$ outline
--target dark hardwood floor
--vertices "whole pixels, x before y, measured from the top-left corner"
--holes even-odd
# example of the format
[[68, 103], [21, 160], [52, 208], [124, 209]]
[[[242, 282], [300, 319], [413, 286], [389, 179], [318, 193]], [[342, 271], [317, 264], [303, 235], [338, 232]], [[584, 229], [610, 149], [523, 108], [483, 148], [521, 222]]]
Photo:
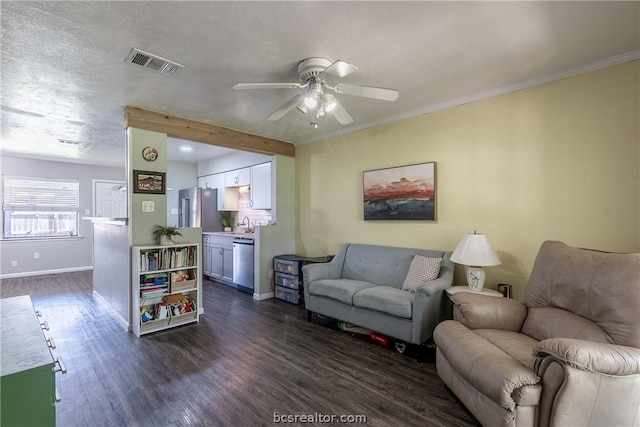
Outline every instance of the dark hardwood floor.
[[[57, 346], [54, 355], [64, 359], [69, 373], [56, 378], [62, 401], [56, 405], [58, 426], [250, 426], [275, 425], [274, 414], [365, 415], [367, 426], [473, 426], [477, 423], [438, 378], [432, 358], [419, 364], [409, 350], [405, 355], [333, 328], [315, 318], [309, 324], [304, 308], [277, 300], [255, 301], [249, 295], [210, 281], [204, 283], [204, 313], [200, 323], [137, 338], [123, 329], [92, 293], [91, 272], [72, 273], [3, 280], [0, 292], [2, 298], [27, 294], [48, 321]], [[333, 422], [297, 423], [293, 425], [347, 425], [337, 420]]]

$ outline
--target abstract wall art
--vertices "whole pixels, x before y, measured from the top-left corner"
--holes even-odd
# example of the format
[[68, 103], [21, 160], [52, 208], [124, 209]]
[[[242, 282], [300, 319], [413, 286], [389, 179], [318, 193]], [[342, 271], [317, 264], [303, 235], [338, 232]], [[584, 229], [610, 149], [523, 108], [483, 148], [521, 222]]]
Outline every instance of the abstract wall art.
[[436, 162], [418, 164], [366, 171], [363, 174], [364, 220], [419, 220], [436, 221]]

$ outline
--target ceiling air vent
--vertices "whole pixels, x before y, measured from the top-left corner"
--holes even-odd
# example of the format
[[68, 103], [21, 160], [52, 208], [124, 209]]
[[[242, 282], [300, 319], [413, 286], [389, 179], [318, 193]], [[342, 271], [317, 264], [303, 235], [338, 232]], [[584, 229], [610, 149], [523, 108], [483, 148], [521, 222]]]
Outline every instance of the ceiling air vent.
[[185, 66], [134, 48], [127, 57], [126, 62], [139, 66], [170, 76], [174, 74], [179, 68], [183, 68]]

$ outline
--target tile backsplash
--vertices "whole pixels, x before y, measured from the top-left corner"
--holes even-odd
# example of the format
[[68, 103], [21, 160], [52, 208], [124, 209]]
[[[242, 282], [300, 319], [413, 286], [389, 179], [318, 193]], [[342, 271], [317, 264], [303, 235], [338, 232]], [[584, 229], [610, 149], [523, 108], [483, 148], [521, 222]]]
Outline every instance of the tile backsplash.
[[271, 214], [271, 210], [261, 210], [251, 209], [250, 204], [250, 191], [248, 186], [239, 187], [239, 200], [238, 198], [239, 209], [237, 212], [233, 212], [234, 230], [243, 228], [243, 226], [236, 226], [246, 217], [248, 217], [250, 222], [251, 227], [270, 224], [272, 219]]

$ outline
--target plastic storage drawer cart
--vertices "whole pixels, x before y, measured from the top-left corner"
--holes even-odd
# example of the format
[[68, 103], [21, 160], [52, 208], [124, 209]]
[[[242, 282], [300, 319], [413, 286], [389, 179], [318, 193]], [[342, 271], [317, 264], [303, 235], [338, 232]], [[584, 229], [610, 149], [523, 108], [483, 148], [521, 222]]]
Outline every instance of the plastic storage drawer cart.
[[302, 267], [307, 264], [328, 262], [330, 257], [317, 257], [313, 258], [294, 255], [281, 255], [274, 257], [274, 292], [276, 298], [296, 304], [303, 304], [304, 302]]

